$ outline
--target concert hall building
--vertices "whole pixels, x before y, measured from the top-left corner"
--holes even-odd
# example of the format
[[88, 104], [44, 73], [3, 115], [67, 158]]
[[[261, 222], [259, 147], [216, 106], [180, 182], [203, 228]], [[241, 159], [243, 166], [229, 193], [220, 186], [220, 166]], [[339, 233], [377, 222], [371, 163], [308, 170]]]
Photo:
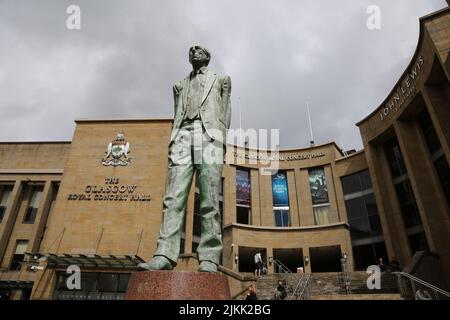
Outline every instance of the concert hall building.
[[[241, 291], [252, 278], [254, 253], [261, 252], [269, 273], [274, 273], [274, 261], [279, 260], [295, 273], [341, 272], [343, 260], [348, 270], [364, 270], [382, 258], [387, 262], [397, 259], [403, 267], [421, 271], [420, 275], [447, 290], [450, 286], [450, 75], [450, 9], [446, 8], [420, 19], [420, 34], [417, 47], [412, 60], [386, 98], [371, 114], [357, 123], [365, 149], [357, 152], [344, 152], [333, 142], [302, 148], [273, 152], [228, 145], [220, 195], [224, 246], [220, 271], [228, 276], [232, 295]], [[15, 299], [122, 299], [131, 273], [138, 262], [150, 259], [155, 251], [161, 221], [167, 170], [167, 145], [173, 119], [77, 119], [72, 142], [0, 142], [0, 294], [8, 294]], [[198, 264], [195, 255], [200, 233], [199, 198], [198, 187], [193, 183], [186, 212], [178, 270], [196, 270]], [[79, 266], [82, 273], [82, 290], [68, 290], [66, 280], [68, 266]], [[276, 161], [278, 171], [270, 171]]]

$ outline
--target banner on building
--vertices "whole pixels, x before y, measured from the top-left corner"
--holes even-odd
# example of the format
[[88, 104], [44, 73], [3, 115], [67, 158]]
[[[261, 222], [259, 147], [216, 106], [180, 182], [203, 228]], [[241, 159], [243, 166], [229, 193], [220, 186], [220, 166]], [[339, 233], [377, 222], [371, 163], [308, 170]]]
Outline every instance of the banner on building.
[[286, 175], [285, 173], [278, 173], [274, 175], [273, 174], [272, 179], [273, 204], [274, 207], [285, 207], [289, 206], [288, 191]]

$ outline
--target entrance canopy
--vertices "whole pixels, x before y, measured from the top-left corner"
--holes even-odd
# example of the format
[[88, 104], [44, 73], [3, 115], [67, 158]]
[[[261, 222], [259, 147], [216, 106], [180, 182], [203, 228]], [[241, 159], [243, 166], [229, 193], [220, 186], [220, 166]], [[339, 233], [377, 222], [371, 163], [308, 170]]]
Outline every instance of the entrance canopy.
[[10, 280], [9, 280], [0, 280], [0, 290], [3, 289], [31, 289], [33, 286], [33, 281]]
[[65, 268], [71, 265], [76, 265], [80, 267], [102, 269], [135, 269], [139, 263], [144, 262], [144, 260], [138, 256], [132, 255], [112, 255], [82, 254], [60, 254], [60, 255], [49, 253], [50, 254], [30, 253], [25, 253], [35, 258], [38, 257], [45, 257], [47, 260], [49, 268]]

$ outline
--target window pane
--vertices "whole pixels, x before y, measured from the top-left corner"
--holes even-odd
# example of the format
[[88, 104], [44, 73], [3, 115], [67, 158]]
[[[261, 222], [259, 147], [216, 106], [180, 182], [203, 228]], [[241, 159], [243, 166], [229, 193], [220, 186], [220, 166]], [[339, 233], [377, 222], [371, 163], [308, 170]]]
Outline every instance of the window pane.
[[236, 218], [237, 223], [244, 224], [249, 224], [249, 208], [245, 207], [238, 207], [240, 206], [236, 207], [237, 213], [236, 212], [237, 216]]
[[23, 254], [14, 254], [12, 258], [11, 267], [10, 265], [10, 270], [15, 271], [20, 269], [24, 260], [25, 255]]
[[435, 167], [440, 180], [442, 185], [446, 185], [446, 184], [450, 183], [450, 169], [447, 161], [444, 155], [435, 161]]
[[289, 211], [285, 210], [282, 211], [282, 216], [283, 226], [285, 227], [289, 227], [290, 225], [290, 220]]
[[5, 207], [0, 206], [0, 223], [1, 223], [4, 217], [4, 216], [6, 209]]
[[358, 174], [353, 174], [341, 178], [341, 179], [344, 195], [355, 193], [361, 191], [361, 187], [360, 180]]
[[128, 284], [130, 276], [130, 274], [119, 274], [119, 280], [118, 285], [117, 292], [126, 292], [126, 291]]
[[374, 249], [372, 244], [367, 244], [369, 245], [365, 245], [353, 247], [353, 257], [355, 268], [355, 270], [366, 270], [369, 265], [372, 265], [377, 263], [376, 257], [374, 255]]
[[38, 208], [39, 206], [42, 194], [42, 188], [38, 188], [33, 190], [33, 194], [31, 198], [30, 204], [29, 206], [33, 208]]
[[314, 220], [316, 225], [320, 225], [327, 224], [331, 223], [330, 214], [330, 206], [323, 206], [319, 207], [315, 207], [313, 208]]
[[290, 223], [289, 212], [288, 210], [274, 210], [275, 220], [276, 226], [279, 227], [288, 227]]
[[422, 232], [415, 234], [408, 237], [412, 251], [412, 255], [413, 254], [418, 251], [423, 251], [428, 249], [428, 247], [425, 235], [423, 232]]
[[376, 243], [375, 242], [374, 246], [376, 254], [377, 262], [379, 258], [383, 258], [383, 260], [386, 264], [389, 261], [386, 247], [384, 241]]
[[433, 154], [440, 149], [441, 149], [441, 145], [439, 141], [439, 139], [434, 128], [432, 121], [428, 112], [425, 108], [420, 114], [418, 117], [420, 125], [426, 141], [426, 143], [430, 152], [430, 154]]
[[410, 185], [409, 180], [406, 180], [396, 184], [395, 187], [398, 199], [399, 205], [402, 206], [402, 205], [415, 202], [415, 199]]
[[378, 212], [375, 198], [374, 194], [370, 194], [365, 196], [364, 199], [366, 207], [367, 213], [369, 216], [374, 215], [378, 215]]
[[61, 272], [63, 273], [59, 273], [56, 288], [56, 290], [63, 291], [68, 290], [67, 285], [67, 278], [71, 275]]
[[40, 203], [42, 194], [43, 187], [33, 187], [31, 190], [31, 195], [29, 203], [24, 220], [25, 223], [34, 223]]
[[415, 203], [411, 203], [403, 206], [401, 208], [403, 219], [406, 228], [407, 228], [419, 225], [421, 225], [421, 220], [418, 212]]
[[347, 212], [348, 220], [350, 220], [361, 217], [366, 216], [366, 209], [364, 201], [364, 198], [360, 197], [349, 200], [346, 200], [345, 203]]
[[309, 170], [309, 178], [312, 201], [313, 205], [317, 204], [321, 204], [328, 203], [329, 201], [324, 169], [322, 167]]
[[385, 146], [385, 151], [387, 160], [391, 171], [391, 173], [394, 178], [402, 175], [407, 173], [406, 170], [403, 159], [398, 142], [396, 138], [394, 138], [385, 143], [384, 148]]
[[104, 292], [116, 292], [118, 281], [118, 275], [116, 274], [109, 274], [101, 273], [99, 276], [99, 283], [98, 287], [99, 291]]
[[28, 240], [18, 240], [16, 246], [15, 254], [24, 254], [27, 250], [28, 244]]
[[349, 221], [350, 228], [350, 232], [352, 240], [357, 239], [370, 238], [370, 228], [369, 223], [367, 217], [363, 217], [365, 218], [361, 218]]
[[97, 284], [98, 274], [96, 273], [82, 273], [81, 276], [81, 291], [89, 292], [96, 291], [97, 291]]
[[34, 223], [37, 215], [37, 211], [38, 209], [30, 207], [27, 209], [24, 221], [26, 223]]
[[379, 217], [378, 215], [372, 215], [374, 216], [369, 216], [369, 220], [371, 231], [372, 236], [377, 236], [382, 235], [382, 229]]
[[369, 171], [367, 170], [363, 171], [359, 174], [359, 175], [361, 182], [362, 190], [372, 189], [372, 184]]
[[0, 207], [6, 207], [7, 205], [8, 200], [10, 195], [12, 191], [12, 186], [1, 186], [0, 189], [1, 198], [0, 201]]

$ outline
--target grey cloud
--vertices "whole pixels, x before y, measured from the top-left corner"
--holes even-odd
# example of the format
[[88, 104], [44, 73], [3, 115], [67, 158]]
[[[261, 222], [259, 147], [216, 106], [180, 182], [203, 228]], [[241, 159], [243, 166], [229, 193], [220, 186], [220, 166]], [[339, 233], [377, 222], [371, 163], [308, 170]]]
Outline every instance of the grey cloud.
[[[368, 114], [382, 102], [409, 62], [418, 41], [418, 18], [446, 6], [444, 0], [420, 1], [403, 0], [397, 1], [296, 1], [292, 0], [270, 1], [210, 1], [205, 0], [175, 1], [75, 1], [81, 7], [82, 28], [79, 32], [65, 29], [66, 9], [73, 1], [12, 1], [0, 1], [0, 93], [0, 108], [4, 124], [0, 127], [0, 141], [40, 140], [71, 140], [75, 118], [100, 117], [172, 117], [172, 83], [184, 77], [189, 71], [187, 48], [194, 43], [205, 44], [212, 52], [211, 68], [231, 75], [233, 83], [232, 102], [232, 127], [239, 127], [239, 101], [242, 109], [242, 124], [244, 128], [279, 128], [282, 148], [306, 147], [310, 139], [305, 104], [310, 103], [316, 143], [334, 140], [348, 148], [362, 148], [356, 123]], [[371, 4], [380, 5], [382, 12], [382, 31], [369, 31], [366, 27], [366, 7]]]

